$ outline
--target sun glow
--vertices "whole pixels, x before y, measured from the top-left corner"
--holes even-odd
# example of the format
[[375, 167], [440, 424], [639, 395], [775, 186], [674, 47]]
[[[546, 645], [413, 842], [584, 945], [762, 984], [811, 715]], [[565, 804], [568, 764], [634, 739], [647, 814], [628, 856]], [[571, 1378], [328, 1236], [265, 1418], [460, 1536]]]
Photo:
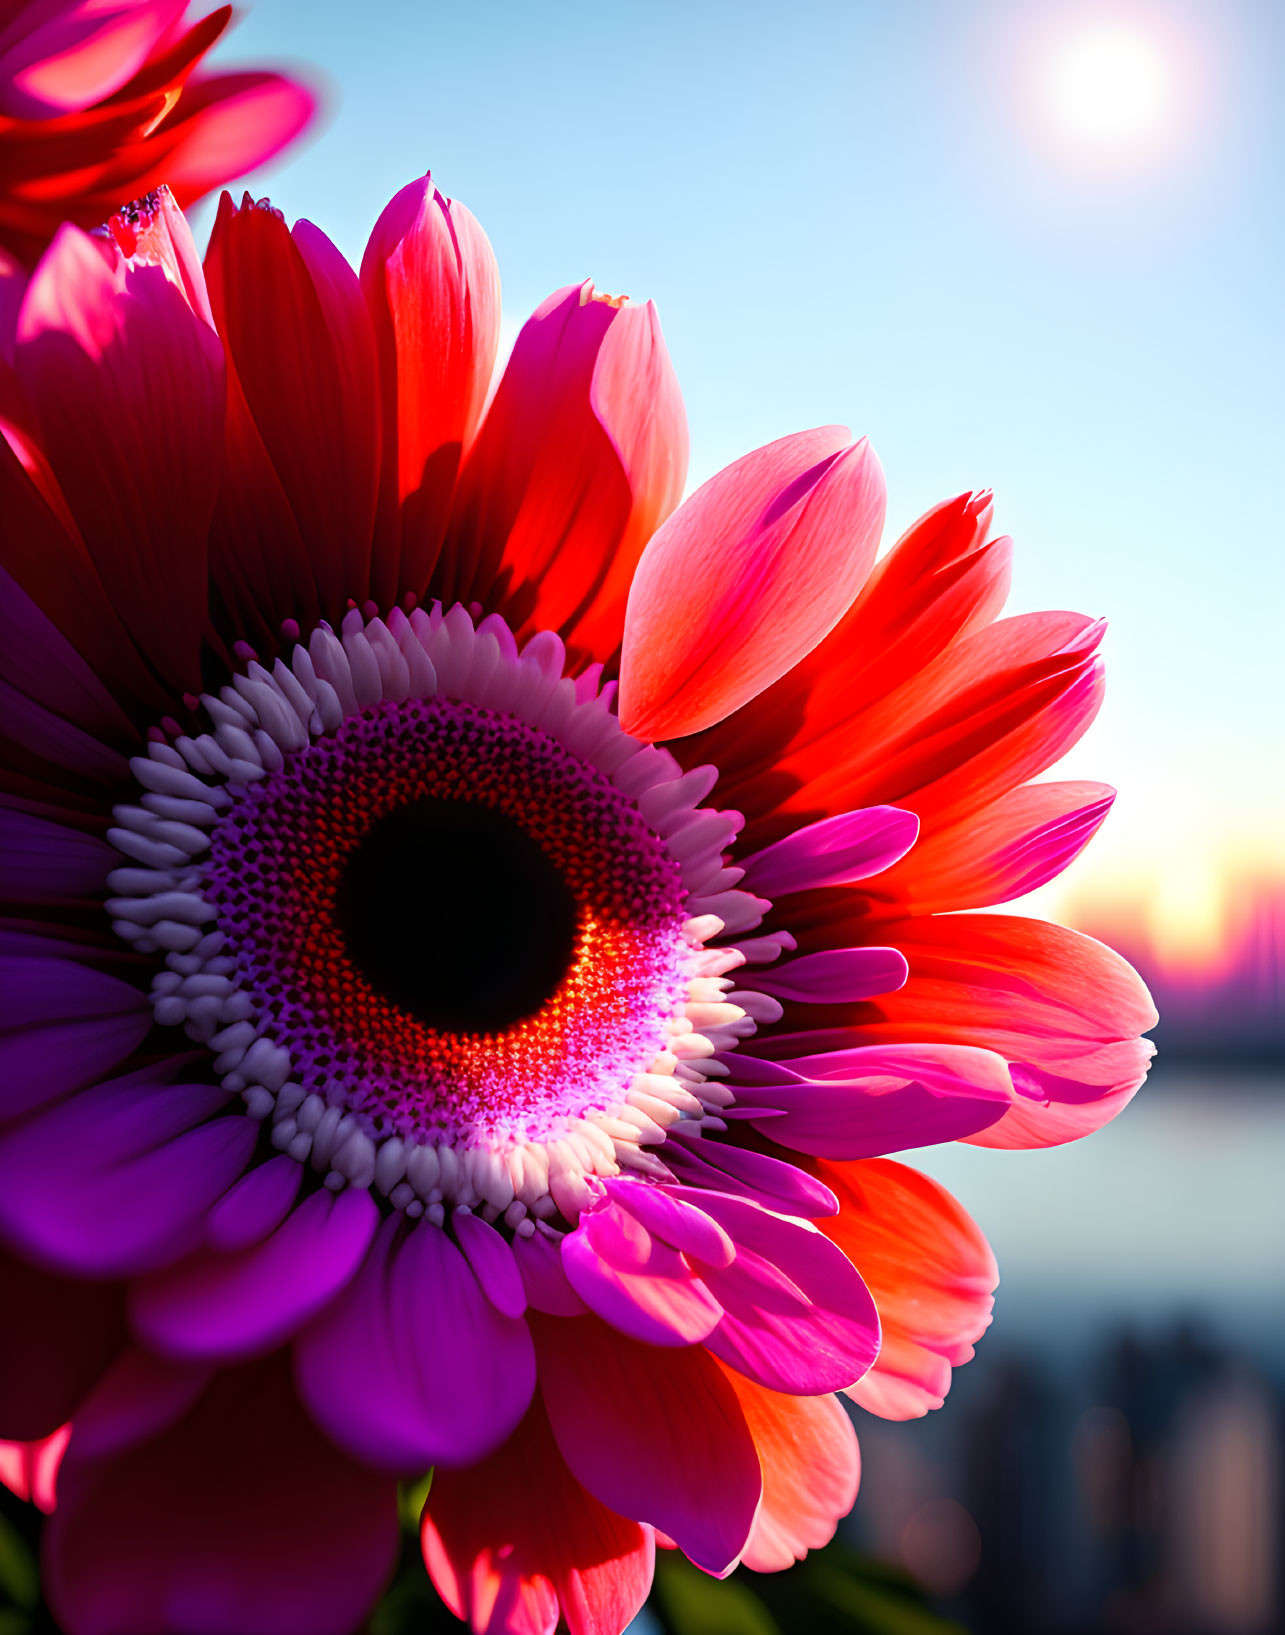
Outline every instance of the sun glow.
[[1082, 26], [1050, 45], [1042, 77], [1042, 102], [1061, 139], [1083, 153], [1115, 158], [1149, 147], [1165, 134], [1175, 103], [1175, 67], [1161, 41], [1138, 26], [1110, 19]]

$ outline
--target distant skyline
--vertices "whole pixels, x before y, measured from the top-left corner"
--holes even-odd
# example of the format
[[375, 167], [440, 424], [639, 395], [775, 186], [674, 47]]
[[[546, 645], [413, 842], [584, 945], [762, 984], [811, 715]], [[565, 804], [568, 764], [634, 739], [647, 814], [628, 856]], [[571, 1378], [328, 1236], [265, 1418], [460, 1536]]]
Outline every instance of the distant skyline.
[[[1107, 708], [1059, 775], [1099, 777], [1120, 786], [1118, 808], [1070, 879], [1070, 889], [1118, 878], [1144, 884], [1175, 922], [1209, 913], [1229, 864], [1282, 871], [1285, 556], [1278, 470], [1285, 437], [1281, 90], [1285, 11], [1253, 0], [1094, 4], [1079, 0], [906, 0], [902, 3], [666, 4], [590, 13], [479, 1], [465, 8], [371, 0], [357, 12], [291, 0], [255, 0], [220, 63], [295, 57], [331, 81], [331, 121], [311, 147], [255, 185], [287, 213], [316, 220], [355, 262], [382, 202], [422, 168], [479, 216], [499, 255], [509, 334], [552, 287], [581, 278], [657, 302], [690, 412], [694, 483], [746, 450], [793, 429], [838, 419], [871, 436], [889, 474], [889, 541], [926, 506], [967, 486], [996, 489], [996, 526], [1018, 540], [1013, 610], [1064, 606], [1109, 616]], [[1129, 137], [1112, 147], [1072, 104], [1086, 34], [1123, 22], [1159, 66], [1125, 78], [1103, 116]], [[1146, 96], [1162, 113], [1143, 129]]]

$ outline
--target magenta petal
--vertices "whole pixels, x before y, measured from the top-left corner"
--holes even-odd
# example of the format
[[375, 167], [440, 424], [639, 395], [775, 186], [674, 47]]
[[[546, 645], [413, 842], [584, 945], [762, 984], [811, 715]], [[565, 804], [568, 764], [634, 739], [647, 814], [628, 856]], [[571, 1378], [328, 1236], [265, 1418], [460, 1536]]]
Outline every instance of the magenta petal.
[[609, 1196], [621, 1204], [650, 1230], [675, 1248], [713, 1265], [726, 1265], [735, 1257], [734, 1245], [720, 1226], [700, 1209], [674, 1195], [672, 1189], [638, 1181], [625, 1177], [615, 1177], [603, 1182]]
[[1008, 1067], [996, 1053], [956, 1045], [872, 1046], [778, 1063], [736, 1054], [733, 1079], [745, 1085], [737, 1097], [747, 1115], [760, 1111], [767, 1116], [766, 1128], [774, 1141], [816, 1156], [845, 1160], [872, 1157], [968, 1136], [995, 1124], [1012, 1106]]
[[828, 950], [803, 956], [746, 979], [746, 985], [782, 999], [806, 1003], [853, 1003], [897, 990], [906, 983], [909, 968], [904, 956], [895, 948], [856, 947]]
[[567, 1465], [584, 1487], [617, 1513], [659, 1528], [707, 1572], [723, 1575], [736, 1563], [752, 1526], [762, 1487], [758, 1456], [732, 1385], [702, 1346], [656, 1348], [625, 1338], [595, 1318], [564, 1320], [537, 1316], [531, 1320], [538, 1350], [541, 1391], [554, 1434]]
[[849, 1387], [869, 1369], [879, 1351], [880, 1335], [878, 1313], [863, 1280], [842, 1251], [817, 1230], [770, 1213], [749, 1202], [719, 1194], [700, 1193], [701, 1207], [723, 1225], [737, 1246], [737, 1259], [726, 1269], [703, 1268], [704, 1279], [726, 1310], [723, 1319], [704, 1344], [731, 1367], [770, 1389], [798, 1395], [816, 1395]]
[[58, 1278], [0, 1250], [0, 1322], [5, 1337], [0, 1347], [0, 1437], [26, 1442], [44, 1438], [70, 1419], [85, 1396], [128, 1342], [120, 1287]]
[[145, 994], [131, 985], [71, 960], [0, 957], [0, 1117], [12, 1118], [95, 1081], [122, 1061], [140, 1042], [151, 1026], [151, 1011]]
[[130, 1276], [169, 1264], [194, 1248], [203, 1234], [206, 1213], [239, 1175], [250, 1158], [259, 1129], [252, 1120], [237, 1113], [211, 1118], [232, 1099], [216, 1086], [139, 1083], [137, 1077], [90, 1089], [29, 1119], [0, 1140], [0, 1228], [21, 1251], [49, 1266], [93, 1277]]
[[527, 1299], [520, 1272], [511, 1247], [495, 1228], [466, 1209], [453, 1212], [452, 1223], [457, 1240], [482, 1288], [498, 1311], [511, 1318], [520, 1318], [526, 1309]]
[[513, 1250], [530, 1307], [534, 1310], [561, 1317], [572, 1317], [586, 1314], [588, 1309], [569, 1283], [561, 1259], [560, 1244], [538, 1231], [529, 1237], [514, 1237]]
[[785, 894], [853, 882], [883, 872], [910, 850], [919, 832], [918, 815], [892, 806], [878, 806], [845, 813], [805, 826], [764, 850], [738, 861], [745, 870], [744, 889], [774, 900]]
[[244, 1249], [261, 1242], [285, 1219], [298, 1194], [304, 1175], [303, 1166], [283, 1152], [246, 1173], [211, 1210], [207, 1221], [206, 1236], [210, 1248], [227, 1252]]
[[211, 1367], [163, 1361], [134, 1346], [122, 1353], [76, 1412], [74, 1427], [78, 1457], [97, 1458], [114, 1455], [167, 1429], [189, 1412], [212, 1378]]
[[295, 1340], [296, 1375], [301, 1393], [314, 1418], [337, 1444], [364, 1461], [384, 1469], [415, 1473], [434, 1463], [467, 1464], [487, 1454], [506, 1438], [527, 1409], [535, 1384], [534, 1353], [525, 1322], [502, 1315], [483, 1292], [465, 1257], [439, 1227], [394, 1216], [382, 1224], [361, 1270], [340, 1296]]
[[59, 1476], [58, 1506], [45, 1533], [44, 1584], [60, 1627], [87, 1635], [348, 1635], [364, 1619], [394, 1563], [398, 1536], [395, 1483], [350, 1461], [313, 1428], [293, 1393], [284, 1356], [250, 1366], [221, 1370], [195, 1406], [168, 1430], [109, 1457], [91, 1457], [70, 1446]]
[[378, 1210], [367, 1192], [349, 1188], [338, 1195], [322, 1190], [311, 1195], [262, 1243], [231, 1253], [206, 1250], [133, 1285], [129, 1306], [132, 1327], [141, 1340], [159, 1353], [176, 1359], [234, 1361], [265, 1353], [280, 1344], [338, 1293], [354, 1274], [367, 1249], [378, 1222]]
[[831, 1189], [796, 1165], [751, 1150], [704, 1136], [686, 1139], [686, 1125], [681, 1122], [670, 1131], [665, 1151], [665, 1162], [679, 1180], [690, 1185], [734, 1193], [767, 1209], [808, 1219], [837, 1214], [839, 1205]]
[[651, 1234], [639, 1219], [608, 1198], [581, 1211], [579, 1225], [562, 1240], [562, 1262], [570, 1284], [591, 1309], [624, 1334], [660, 1347], [692, 1344], [704, 1339], [719, 1321], [723, 1311], [678, 1251]]

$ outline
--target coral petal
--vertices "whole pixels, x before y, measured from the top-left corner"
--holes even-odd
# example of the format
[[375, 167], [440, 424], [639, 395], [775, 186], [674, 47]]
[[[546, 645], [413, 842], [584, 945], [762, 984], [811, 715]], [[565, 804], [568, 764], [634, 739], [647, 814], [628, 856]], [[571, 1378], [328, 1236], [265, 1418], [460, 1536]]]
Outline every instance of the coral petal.
[[952, 1369], [972, 1359], [974, 1344], [989, 1325], [998, 1272], [992, 1252], [975, 1223], [944, 1187], [910, 1167], [882, 1159], [843, 1164], [821, 1163], [817, 1169], [840, 1199], [840, 1212], [821, 1227], [860, 1268], [879, 1309], [883, 1338], [876, 1364], [848, 1393], [861, 1407], [889, 1419], [914, 1418], [942, 1405]]
[[607, 1509], [570, 1474], [554, 1439], [542, 1404], [537, 1400], [507, 1442], [483, 1462], [460, 1471], [441, 1471], [435, 1476], [422, 1521], [422, 1544], [426, 1564], [438, 1590], [453, 1612], [479, 1632], [509, 1632], [513, 1635], [551, 1635], [561, 1611], [571, 1635], [618, 1635], [639, 1609], [651, 1584], [654, 1547], [650, 1530]]
[[827, 428], [782, 439], [734, 463], [697, 490], [652, 538], [638, 566], [628, 600], [621, 667], [620, 717], [625, 730], [651, 741], [695, 733], [728, 715], [776, 680], [813, 648], [843, 616], [869, 571], [883, 526], [884, 488], [881, 467], [866, 441], [848, 446], [843, 428]]
[[754, 1571], [780, 1571], [831, 1540], [838, 1522], [849, 1512], [856, 1498], [861, 1471], [856, 1435], [846, 1413], [835, 1396], [797, 1397], [769, 1391], [729, 1369], [726, 1374], [737, 1395], [759, 1454], [763, 1477], [763, 1497], [743, 1560]]

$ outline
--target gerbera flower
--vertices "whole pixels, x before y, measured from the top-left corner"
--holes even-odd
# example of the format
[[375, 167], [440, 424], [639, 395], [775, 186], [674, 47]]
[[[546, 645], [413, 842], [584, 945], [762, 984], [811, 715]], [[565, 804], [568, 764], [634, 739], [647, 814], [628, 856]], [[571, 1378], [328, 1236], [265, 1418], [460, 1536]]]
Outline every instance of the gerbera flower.
[[306, 88], [281, 74], [261, 71], [203, 74], [198, 66], [232, 19], [232, 7], [224, 6], [190, 26], [184, 20], [188, 0], [7, 0], [0, 8], [0, 262], [6, 250], [26, 266], [34, 262], [64, 220], [91, 229], [108, 217], [123, 200], [145, 193], [165, 180], [182, 207], [268, 160], [301, 132], [313, 115], [316, 100]]
[[551, 295], [524, 328], [488, 408], [500, 304], [492, 252], [472, 216], [421, 180], [389, 203], [356, 276], [315, 226], [224, 197], [202, 274], [180, 215], [158, 196], [101, 239], [64, 227], [25, 289], [5, 378], [4, 531], [3, 1092], [4, 1433], [32, 1441], [72, 1425], [45, 1547], [50, 1600], [71, 1632], [348, 1631], [374, 1598], [396, 1548], [395, 1480], [436, 1469], [422, 1525], [425, 1560], [444, 1599], [477, 1630], [617, 1635], [646, 1595], [657, 1540], [711, 1572], [783, 1566], [828, 1538], [856, 1494], [857, 1443], [835, 1391], [893, 1418], [935, 1407], [989, 1319], [995, 1265], [975, 1226], [941, 1188], [884, 1155], [951, 1138], [1028, 1147], [1080, 1136], [1117, 1112], [1144, 1077], [1152, 1010], [1137, 977], [1109, 950], [1063, 929], [1015, 917], [950, 913], [1020, 895], [1060, 869], [1098, 826], [1111, 795], [1095, 784], [1030, 784], [1085, 728], [1098, 705], [1097, 624], [1065, 613], [997, 621], [1009, 563], [984, 495], [954, 499], [923, 518], [876, 566], [884, 481], [870, 446], [833, 427], [781, 439], [715, 476], [677, 509], [688, 457], [684, 413], [654, 311], [576, 284]]

